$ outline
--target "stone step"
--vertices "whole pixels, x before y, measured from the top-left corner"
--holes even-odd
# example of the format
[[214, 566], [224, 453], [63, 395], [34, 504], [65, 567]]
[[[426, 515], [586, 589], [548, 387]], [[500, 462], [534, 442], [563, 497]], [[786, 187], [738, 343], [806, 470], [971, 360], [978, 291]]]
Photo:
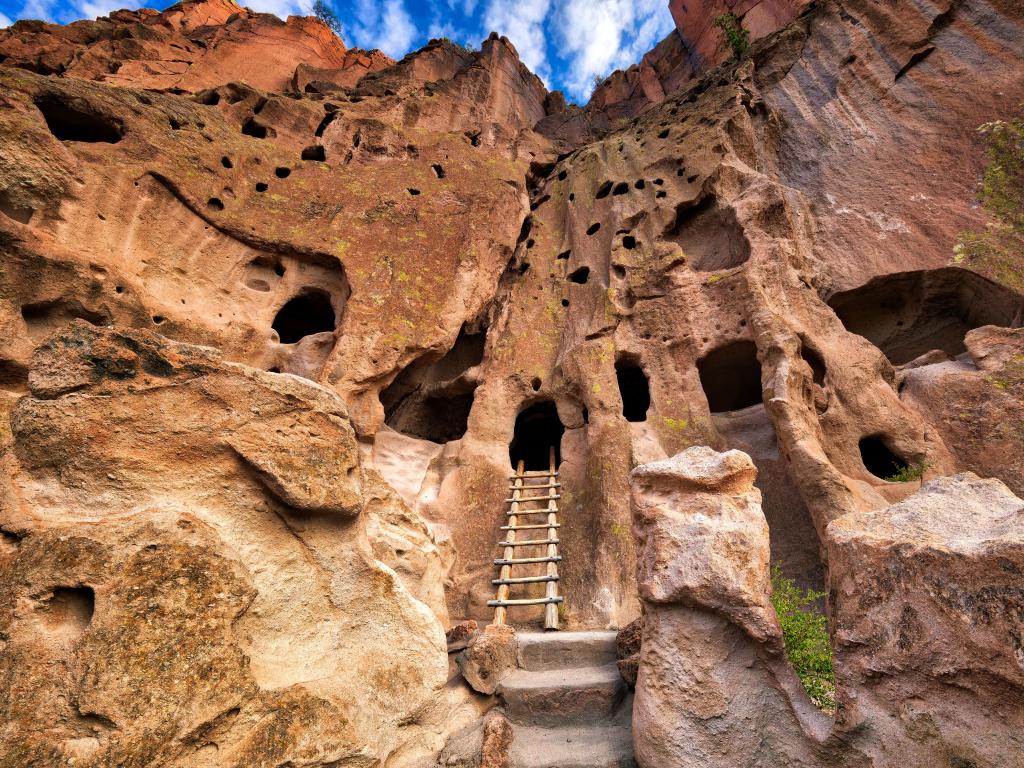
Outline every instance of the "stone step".
[[607, 722], [614, 716], [626, 694], [626, 687], [617, 666], [611, 664], [598, 667], [580, 667], [534, 671], [521, 669], [511, 673], [499, 684], [498, 693], [504, 702], [507, 716], [515, 724], [544, 726]]
[[580, 632], [517, 632], [518, 652], [518, 664], [522, 669], [535, 671], [561, 669], [575, 667], [599, 667], [614, 663], [616, 659], [616, 631], [584, 631]]
[[518, 768], [635, 768], [630, 725], [624, 724], [546, 728], [523, 726], [513, 726], [513, 741], [511, 747], [512, 765]]

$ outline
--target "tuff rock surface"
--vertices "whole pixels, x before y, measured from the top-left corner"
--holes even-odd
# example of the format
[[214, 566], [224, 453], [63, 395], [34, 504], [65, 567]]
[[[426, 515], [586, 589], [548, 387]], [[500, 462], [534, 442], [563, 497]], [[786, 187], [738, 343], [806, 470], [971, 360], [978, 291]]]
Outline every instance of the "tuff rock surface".
[[[926, 480], [970, 470], [1022, 492], [1020, 367], [1024, 298], [988, 276], [949, 265], [959, 233], [989, 224], [976, 184], [986, 161], [977, 126], [1010, 116], [1024, 98], [1024, 10], [1016, 0], [671, 3], [678, 29], [631, 69], [611, 75], [584, 108], [568, 104], [524, 67], [510, 42], [493, 34], [474, 52], [439, 39], [395, 63], [380, 53], [346, 49], [320, 21], [255, 14], [226, 0], [189, 0], [162, 11], [126, 11], [65, 26], [23, 21], [0, 33], [0, 438], [6, 454], [0, 518], [2, 568], [29, 558], [20, 585], [0, 674], [20, 691], [2, 759], [23, 765], [22, 745], [44, 766], [66, 759], [187, 761], [201, 747], [213, 765], [238, 765], [256, 726], [271, 728], [277, 764], [415, 763], [491, 706], [445, 681], [443, 630], [460, 621], [489, 622], [494, 558], [513, 459], [559, 444], [563, 620], [565, 628], [624, 628], [640, 614], [636, 541], [631, 534], [630, 470], [701, 446], [747, 453], [742, 469], [727, 461], [701, 491], [673, 461], [642, 482], [698, 494], [754, 555], [749, 571], [736, 566], [710, 523], [680, 552], [666, 548], [690, 523], [652, 495], [645, 529], [662, 565], [700, 557], [676, 579], [651, 577], [643, 595], [673, 615], [699, 616], [786, 677], [763, 587], [769, 562], [804, 586], [822, 589], [839, 577], [824, 541], [830, 521], [900, 503]], [[213, 605], [208, 633], [182, 610], [176, 623], [149, 623], [149, 642], [202, 641], [237, 661], [224, 686], [245, 696], [154, 690], [152, 709], [119, 689], [96, 705], [78, 702], [101, 691], [83, 650], [108, 628], [136, 622], [125, 591], [178, 579], [134, 565], [134, 546], [194, 547], [201, 541], [217, 559], [207, 603], [186, 575], [178, 606]], [[707, 17], [731, 9], [752, 34], [750, 54], [733, 61]], [[386, 573], [372, 621], [336, 619]], [[352, 723], [324, 741], [303, 696]], [[383, 702], [363, 690], [375, 673], [407, 658], [418, 674], [385, 676]], [[34, 614], [80, 627], [47, 651]], [[295, 697], [293, 726], [275, 719], [281, 690]], [[376, 655], [361, 677], [343, 658], [396, 647]], [[50, 526], [74, 544], [48, 561]], [[88, 570], [61, 570], [96, 550]], [[198, 519], [181, 530], [167, 509]], [[512, 620], [527, 625], [541, 615], [524, 608]], [[198, 685], [167, 671], [168, 685]]]
[[[633, 723], [637, 761], [640, 766], [690, 765], [885, 766], [916, 765], [1020, 765], [1023, 688], [1020, 642], [1024, 616], [1020, 576], [1024, 554], [1024, 502], [998, 480], [982, 480], [970, 472], [930, 481], [905, 501], [882, 509], [845, 515], [829, 524], [827, 531], [838, 709], [831, 724], [812, 704], [781, 657], [777, 624], [759, 635], [751, 629], [750, 605], [769, 603], [768, 569], [763, 555], [769, 541], [746, 457], [735, 451], [716, 455], [705, 448], [691, 448], [669, 461], [640, 466], [632, 472], [634, 522], [641, 547], [637, 574], [645, 607]], [[686, 575], [710, 564], [718, 576], [716, 593]], [[674, 563], [674, 590], [664, 590], [665, 563]], [[708, 556], [693, 540], [710, 543], [719, 556]], [[736, 546], [740, 510], [745, 546]], [[719, 562], [729, 558], [729, 573]]]

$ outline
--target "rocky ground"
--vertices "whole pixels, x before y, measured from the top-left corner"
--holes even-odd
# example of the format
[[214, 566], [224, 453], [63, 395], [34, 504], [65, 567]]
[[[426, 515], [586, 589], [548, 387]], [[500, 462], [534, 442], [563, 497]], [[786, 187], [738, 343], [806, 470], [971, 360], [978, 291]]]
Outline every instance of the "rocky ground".
[[[512, 463], [559, 444], [563, 622], [568, 629], [620, 629], [645, 612], [644, 634], [663, 638], [640, 653], [634, 736], [641, 765], [666, 765], [672, 723], [744, 716], [728, 707], [744, 684], [762, 686], [750, 701], [775, 714], [789, 764], [900, 765], [873, 737], [897, 697], [913, 701], [887, 733], [914, 764], [1013, 765], [1009, 713], [982, 746], [971, 742], [966, 715], [1019, 699], [1021, 617], [1010, 584], [990, 594], [981, 585], [1014, 557], [969, 545], [949, 515], [885, 532], [885, 521], [938, 486], [984, 526], [997, 526], [976, 498], [1024, 493], [1024, 300], [1009, 279], [952, 263], [959, 237], [993, 223], [976, 192], [987, 161], [978, 125], [1018, 114], [1024, 95], [1024, 12], [1015, 0], [753, 2], [733, 4], [756, 40], [739, 60], [706, 23], [721, 3], [670, 3], [678, 29], [634, 67], [608, 77], [583, 109], [546, 90], [505, 39], [493, 35], [475, 52], [438, 40], [396, 62], [376, 51], [349, 50], [315, 19], [275, 19], [220, 0], [204, 0], [62, 26], [22, 21], [0, 32], [0, 447], [5, 470], [0, 503], [2, 765], [424, 765], [495, 701], [469, 694], [447, 662], [443, 632], [459, 620], [489, 621], [494, 555]], [[721, 557], [719, 531], [695, 538], [637, 515], [635, 466], [654, 466], [695, 446], [746, 453], [740, 479], [705, 502], [716, 509], [730, 493], [750, 498]], [[788, 679], [765, 581], [771, 563], [802, 586], [828, 590], [841, 705], [831, 726]], [[660, 713], [652, 681], [695, 651], [679, 639], [691, 619], [748, 648], [765, 666], [729, 672], [714, 699]], [[966, 591], [940, 600], [907, 547], [928, 524], [946, 531], [954, 557], [933, 567]], [[859, 640], [903, 620], [902, 589], [919, 628], [875, 659]], [[669, 592], [654, 594], [645, 554], [659, 534], [668, 537], [658, 557], [684, 568]], [[942, 673], [949, 658], [1000, 649], [985, 669]], [[894, 587], [883, 574], [907, 557], [904, 580]], [[519, 608], [513, 622], [528, 627], [541, 613]], [[1014, 526], [991, 540], [1019, 547]]]

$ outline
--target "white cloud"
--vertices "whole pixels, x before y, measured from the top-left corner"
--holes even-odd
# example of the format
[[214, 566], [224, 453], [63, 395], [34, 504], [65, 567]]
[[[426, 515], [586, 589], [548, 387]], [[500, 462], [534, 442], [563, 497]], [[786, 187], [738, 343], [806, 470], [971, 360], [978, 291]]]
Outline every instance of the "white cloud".
[[286, 19], [290, 15], [311, 15], [312, 2], [301, 3], [296, 0], [240, 0], [240, 4], [260, 13], [269, 13], [277, 16], [282, 19]]
[[356, 44], [360, 47], [369, 49], [378, 48], [393, 58], [400, 58], [408, 53], [418, 31], [404, 5], [402, 0], [359, 0], [355, 13], [356, 18], [350, 26], [349, 30]]
[[56, 0], [27, 0], [25, 4], [17, 16], [18, 19], [29, 19], [49, 21], [56, 21], [54, 14], [54, 7], [56, 4]]
[[12, 23], [11, 19], [2, 13], [0, 13], [0, 28], [4, 28], [10, 26]]
[[[93, 19], [109, 15], [114, 11], [122, 9], [138, 9], [142, 4], [142, 0], [83, 0], [72, 4], [72, 15], [76, 18]], [[68, 13], [61, 13], [62, 18], [66, 18]]]
[[595, 76], [605, 76], [615, 69], [625, 68], [639, 61], [641, 57], [670, 32], [674, 25], [664, 0], [565, 0], [556, 15], [555, 26], [569, 64], [565, 78], [565, 87], [570, 96], [584, 101], [592, 90]]
[[495, 31], [509, 39], [517, 50], [522, 61], [534, 72], [546, 81], [549, 77], [550, 69], [547, 59], [547, 43], [545, 35], [544, 23], [551, 5], [550, 0], [491, 0], [484, 12], [483, 22], [486, 32]]

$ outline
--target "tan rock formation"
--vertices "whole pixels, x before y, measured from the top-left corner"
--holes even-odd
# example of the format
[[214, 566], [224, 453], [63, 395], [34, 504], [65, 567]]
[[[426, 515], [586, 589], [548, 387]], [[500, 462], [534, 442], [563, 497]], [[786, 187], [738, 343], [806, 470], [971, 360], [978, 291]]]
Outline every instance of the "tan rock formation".
[[393, 542], [380, 536], [379, 520], [404, 514], [410, 537], [425, 537], [425, 529], [393, 493], [379, 499], [373, 470], [361, 470], [344, 404], [335, 394], [311, 382], [224, 362], [213, 349], [175, 344], [148, 332], [100, 331], [81, 321], [38, 348], [29, 381], [31, 392], [11, 412], [12, 443], [4, 453], [2, 581], [6, 584], [0, 615], [4, 643], [2, 754], [4, 764], [84, 764], [253, 765], [303, 760], [310, 764], [362, 765], [384, 757], [437, 727], [428, 711], [445, 680], [445, 647], [440, 621], [415, 595], [415, 580], [430, 568], [430, 548], [418, 546], [421, 570], [409, 569], [405, 580], [373, 555]]
[[[768, 599], [767, 536], [747, 458], [737, 451], [719, 455], [705, 448], [691, 448], [668, 461], [638, 467], [633, 473], [633, 510], [641, 550], [638, 575], [645, 611], [633, 723], [637, 763], [642, 767], [671, 765], [750, 766], [766, 763], [791, 766], [887, 766], [936, 764], [1013, 765], [1019, 763], [1022, 681], [1017, 638], [1024, 626], [1018, 577], [1024, 552], [1024, 503], [997, 480], [982, 480], [969, 473], [931, 481], [909, 499], [885, 509], [846, 515], [828, 525], [828, 542], [838, 710], [832, 723], [810, 703], [781, 653], [781, 637]], [[767, 615], [767, 633], [749, 621], [751, 604]], [[692, 579], [695, 571], [708, 581]], [[669, 577], [674, 589], [663, 589]]]

